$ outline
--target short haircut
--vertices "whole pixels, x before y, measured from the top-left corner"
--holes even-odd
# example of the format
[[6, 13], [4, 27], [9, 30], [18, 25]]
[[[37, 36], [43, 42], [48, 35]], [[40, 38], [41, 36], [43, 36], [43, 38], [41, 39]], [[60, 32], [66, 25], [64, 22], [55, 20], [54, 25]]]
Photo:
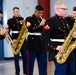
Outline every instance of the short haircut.
[[18, 9], [19, 11], [19, 7], [14, 7], [13, 10]]
[[41, 11], [42, 10], [43, 12], [44, 8], [40, 5], [37, 5], [35, 8], [36, 10]]
[[73, 11], [76, 11], [76, 5], [74, 8], [73, 6]]
[[61, 5], [62, 4], [66, 5], [66, 3], [62, 1], [59, 1], [55, 3], [54, 8], [58, 8], [60, 4]]
[[2, 10], [0, 10], [0, 14], [3, 14]]

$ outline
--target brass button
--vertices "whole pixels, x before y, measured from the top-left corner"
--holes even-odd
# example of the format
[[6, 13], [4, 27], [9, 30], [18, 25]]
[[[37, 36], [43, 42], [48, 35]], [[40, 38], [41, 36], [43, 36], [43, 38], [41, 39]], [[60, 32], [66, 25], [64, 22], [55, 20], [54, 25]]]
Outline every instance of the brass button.
[[56, 49], [55, 46], [54, 49]]
[[12, 25], [15, 26], [15, 24]]
[[33, 29], [35, 29], [34, 27]]
[[61, 19], [61, 17], [58, 18]]
[[52, 45], [51, 47], [53, 47]]
[[39, 21], [39, 19], [36, 20]]
[[38, 27], [40, 27], [39, 25]]
[[66, 36], [68, 34], [65, 33], [64, 35]]
[[64, 28], [66, 28], [65, 25]]
[[33, 36], [32, 39], [34, 39]]
[[40, 23], [40, 21], [37, 22]]
[[50, 45], [49, 43], [48, 46]]
[[37, 29], [37, 26], [36, 27]]
[[34, 24], [35, 26], [37, 25], [35, 24]]
[[63, 20], [60, 21], [63, 22]]
[[63, 25], [65, 25], [64, 22]]

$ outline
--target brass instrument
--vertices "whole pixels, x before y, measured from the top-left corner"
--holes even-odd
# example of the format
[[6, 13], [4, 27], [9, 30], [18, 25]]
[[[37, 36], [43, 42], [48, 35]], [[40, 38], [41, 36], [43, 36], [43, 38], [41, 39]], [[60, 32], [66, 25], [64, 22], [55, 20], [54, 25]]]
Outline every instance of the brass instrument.
[[65, 62], [69, 56], [72, 51], [76, 48], [76, 40], [74, 41], [72, 41], [72, 35], [74, 31], [75, 33], [76, 29], [76, 21], [75, 21], [74, 25], [67, 37], [62, 46], [64, 47], [64, 53], [60, 53], [59, 51], [55, 57], [58, 63], [61, 64], [65, 63]]
[[8, 33], [5, 35], [5, 38], [9, 44], [10, 42], [12, 46], [13, 42], [9, 34]]
[[[13, 43], [11, 38], [9, 34], [8, 33], [5, 35], [4, 36], [7, 42], [12, 44]], [[2, 25], [0, 23], [0, 29], [3, 29]]]
[[17, 44], [13, 44], [12, 47], [12, 51], [14, 55], [17, 55], [19, 53], [24, 42], [28, 32], [28, 31], [27, 27], [26, 29], [24, 28], [26, 24], [25, 25], [25, 21], [24, 19], [22, 23], [23, 23], [21, 30], [20, 30], [18, 38], [17, 37], [18, 43]]

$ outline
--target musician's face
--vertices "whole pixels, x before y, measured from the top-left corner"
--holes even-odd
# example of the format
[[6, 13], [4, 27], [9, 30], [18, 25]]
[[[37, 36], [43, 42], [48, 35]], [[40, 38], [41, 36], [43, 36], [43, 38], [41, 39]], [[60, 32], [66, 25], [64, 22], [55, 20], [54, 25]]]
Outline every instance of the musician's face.
[[57, 15], [63, 17], [65, 17], [68, 9], [67, 8], [65, 4], [61, 4], [59, 5], [55, 8], [56, 12]]
[[19, 16], [19, 10], [18, 9], [14, 9], [13, 12], [14, 16], [17, 17]]
[[43, 11], [42, 10], [40, 11], [36, 10], [35, 12], [35, 16], [40, 17], [43, 15]]
[[2, 18], [3, 14], [0, 14], [0, 20]]
[[72, 17], [76, 18], [76, 11], [72, 11]]

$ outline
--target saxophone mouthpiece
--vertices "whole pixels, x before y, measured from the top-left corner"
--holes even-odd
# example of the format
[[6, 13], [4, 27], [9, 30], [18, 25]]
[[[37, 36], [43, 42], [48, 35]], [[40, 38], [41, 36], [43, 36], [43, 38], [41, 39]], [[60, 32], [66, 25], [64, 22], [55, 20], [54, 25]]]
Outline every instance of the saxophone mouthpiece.
[[41, 20], [43, 19], [42, 16], [40, 16]]

